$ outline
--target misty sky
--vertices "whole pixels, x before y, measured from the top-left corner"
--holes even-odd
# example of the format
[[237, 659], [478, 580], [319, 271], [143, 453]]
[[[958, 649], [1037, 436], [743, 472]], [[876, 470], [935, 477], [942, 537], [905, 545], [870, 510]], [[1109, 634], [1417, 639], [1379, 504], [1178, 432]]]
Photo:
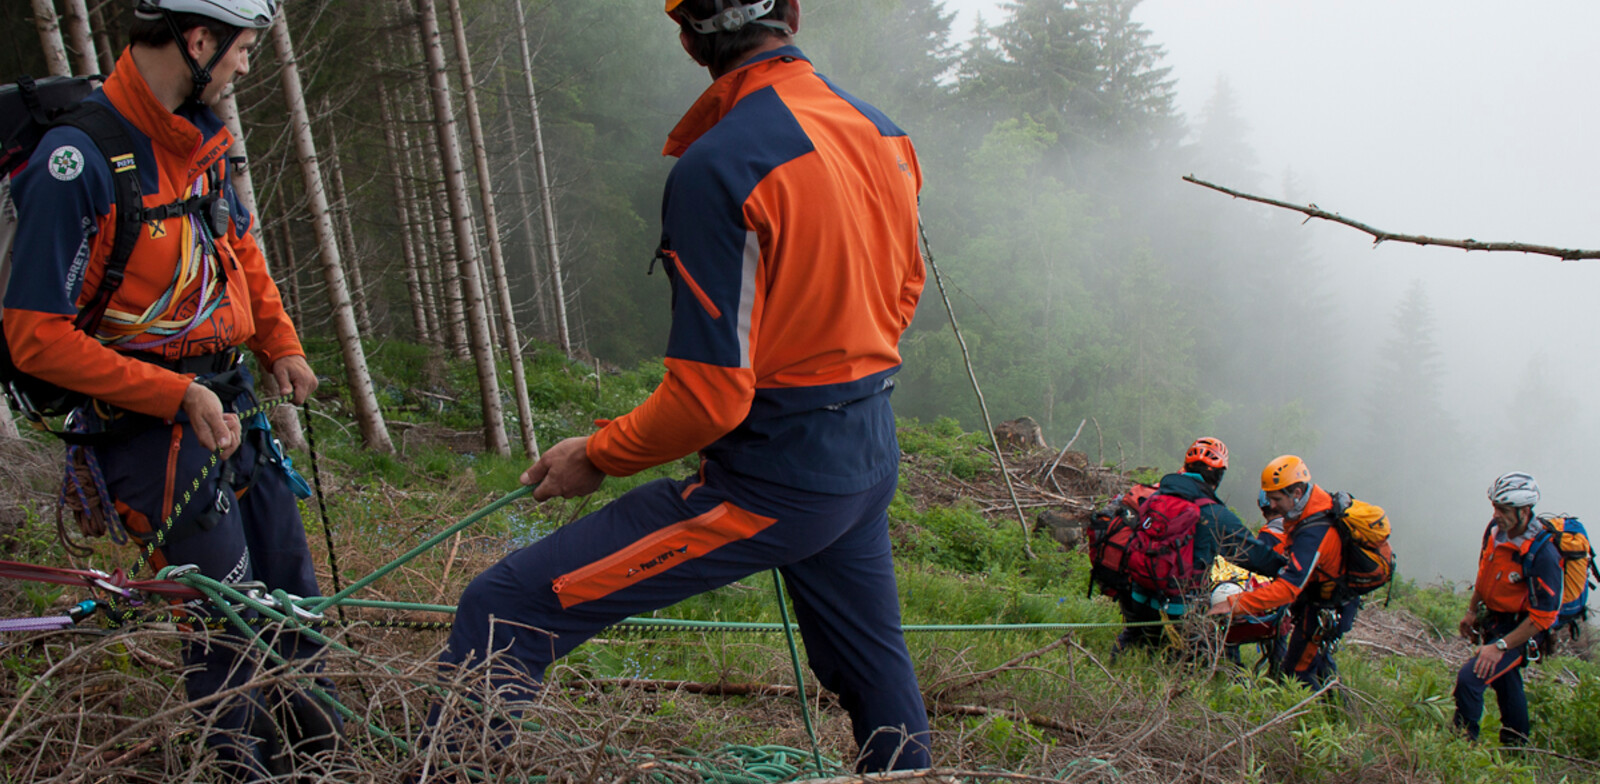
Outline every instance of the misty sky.
[[[1290, 171], [1298, 184], [1297, 198], [1389, 231], [1600, 249], [1600, 150], [1600, 108], [1595, 81], [1600, 72], [1600, 2], [1573, 0], [1512, 4], [1482, 0], [1346, 0], [1336, 3], [1291, 3], [1280, 0], [1146, 0], [1134, 15], [1167, 51], [1181, 111], [1194, 122], [1222, 76], [1229, 80], [1259, 159], [1263, 194], [1287, 199], [1282, 184]], [[1490, 454], [1507, 438], [1506, 413], [1521, 374], [1535, 355], [1547, 356], [1561, 383], [1582, 402], [1584, 425], [1592, 429], [1600, 371], [1594, 345], [1600, 334], [1593, 294], [1600, 289], [1600, 261], [1563, 263], [1538, 257], [1387, 245], [1377, 248], [1355, 230], [1323, 224], [1305, 227], [1347, 311], [1353, 353], [1370, 357], [1382, 345], [1394, 308], [1412, 278], [1422, 280], [1436, 312], [1444, 363], [1446, 406], [1465, 432]], [[1534, 464], [1505, 465], [1562, 481], [1545, 481], [1544, 511], [1566, 511], [1600, 521], [1600, 483], [1579, 481], [1593, 464], [1593, 451], [1541, 450], [1546, 433], [1528, 433]], [[1472, 553], [1487, 513], [1481, 490], [1494, 476], [1448, 477], [1454, 495], [1468, 494], [1438, 520], [1414, 521], [1460, 542], [1459, 554]], [[976, 13], [997, 22], [1001, 0], [945, 0], [960, 38], [969, 37]], [[1442, 454], [1437, 465], [1415, 467], [1420, 493], [1450, 470], [1451, 456]], [[1472, 563], [1431, 564], [1433, 573], [1469, 580]], [[1340, 466], [1313, 466], [1319, 479], [1338, 487]], [[1293, 326], [1294, 293], [1285, 293], [1283, 329]], [[1318, 422], [1325, 431], [1343, 423]]]

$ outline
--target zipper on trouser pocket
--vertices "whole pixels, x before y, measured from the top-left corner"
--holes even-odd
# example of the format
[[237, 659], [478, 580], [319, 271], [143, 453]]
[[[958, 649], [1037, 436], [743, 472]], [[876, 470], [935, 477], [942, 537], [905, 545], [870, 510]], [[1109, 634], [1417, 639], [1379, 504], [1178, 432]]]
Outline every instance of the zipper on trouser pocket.
[[605, 597], [731, 543], [751, 538], [775, 523], [776, 519], [753, 514], [726, 501], [705, 513], [658, 530], [611, 555], [556, 578], [551, 585], [563, 608]]

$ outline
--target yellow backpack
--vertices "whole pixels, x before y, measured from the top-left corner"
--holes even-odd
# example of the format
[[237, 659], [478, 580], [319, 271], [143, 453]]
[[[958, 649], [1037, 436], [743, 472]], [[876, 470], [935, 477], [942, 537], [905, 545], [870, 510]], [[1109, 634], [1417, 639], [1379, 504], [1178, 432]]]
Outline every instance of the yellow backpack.
[[1381, 507], [1351, 498], [1346, 492], [1334, 495], [1334, 507], [1332, 511], [1333, 526], [1340, 536], [1342, 549], [1343, 571], [1338, 580], [1335, 596], [1342, 600], [1366, 594], [1391, 583], [1395, 566], [1395, 557], [1389, 542], [1391, 527], [1385, 512]]

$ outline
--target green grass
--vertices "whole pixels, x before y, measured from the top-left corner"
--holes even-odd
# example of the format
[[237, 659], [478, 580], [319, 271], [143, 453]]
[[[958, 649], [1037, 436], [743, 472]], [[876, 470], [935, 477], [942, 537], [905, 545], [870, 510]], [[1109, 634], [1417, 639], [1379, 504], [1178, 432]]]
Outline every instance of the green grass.
[[[1350, 645], [1339, 653], [1342, 679], [1353, 692], [1341, 703], [1328, 699], [1277, 727], [1286, 746], [1265, 745], [1239, 768], [1240, 781], [1346, 782], [1381, 763], [1423, 780], [1496, 783], [1552, 781], [1546, 759], [1468, 743], [1450, 730], [1456, 662], [1385, 655]], [[889, 507], [903, 617], [906, 624], [1116, 623], [1120, 615], [1105, 597], [1086, 595], [1088, 566], [1082, 553], [1064, 553], [1044, 534], [1031, 534], [1032, 561], [1024, 555], [1024, 532], [1010, 515], [983, 516], [972, 504], [923, 505], [901, 492]], [[456, 452], [443, 443], [418, 440], [399, 456], [361, 450], [355, 431], [314, 418], [324, 480], [337, 476], [342, 490], [329, 500], [336, 527], [383, 544], [418, 541], [516, 487], [528, 459]], [[1103, 671], [1072, 651], [1057, 651], [999, 679], [1007, 704], [1054, 715], [1094, 714], [1112, 694], [1132, 705], [1169, 704], [1170, 721], [1195, 732], [1213, 732], [1218, 716], [1241, 733], [1274, 721], [1309, 694], [1302, 686], [1238, 674], [1208, 678], [1152, 657], [1128, 656]], [[627, 632], [615, 632], [622, 644], [582, 646], [560, 666], [584, 676], [744, 681], [773, 678], [782, 637], [711, 632], [686, 635], [686, 645], [629, 644]], [[388, 342], [367, 347], [374, 380], [389, 421], [471, 432], [481, 427], [473, 367], [424, 347]], [[593, 419], [620, 415], [642, 401], [662, 378], [659, 362], [616, 373], [601, 372], [541, 346], [526, 363], [540, 444], [593, 431]], [[1537, 747], [1573, 757], [1600, 759], [1600, 666], [1560, 656], [1537, 666], [1528, 682]], [[967, 482], [993, 474], [985, 436], [962, 431], [952, 418], [932, 422], [900, 421], [899, 442], [920, 476], [947, 476]], [[542, 535], [581, 511], [592, 510], [643, 482], [693, 473], [692, 458], [621, 480], [608, 480], [593, 500], [513, 505], [470, 532], [509, 548]], [[908, 643], [925, 679], [953, 661], [980, 672], [1056, 640], [1054, 632], [910, 633]], [[774, 622], [779, 618], [770, 574], [761, 573], [662, 610], [660, 616], [707, 620]], [[952, 718], [944, 729], [971, 736], [999, 761], [1013, 763], [1053, 743], [1038, 727], [1006, 719]], [[1453, 639], [1466, 597], [1449, 586], [1424, 587], [1402, 579], [1393, 590], [1392, 605], [1416, 615], [1437, 640]], [[33, 509], [27, 524], [7, 544], [9, 557], [43, 563], [67, 563], [49, 524]], [[337, 354], [330, 342], [310, 343], [313, 364], [325, 378], [325, 408], [337, 418], [349, 410]], [[692, 728], [686, 744], [708, 747], [731, 741], [765, 742], [764, 727], [732, 718], [729, 723]], [[1105, 662], [1116, 629], [1075, 632], [1072, 639]], [[52, 589], [18, 592], [18, 610], [42, 612], [57, 599]], [[1499, 729], [1492, 699], [1482, 726], [1487, 739]], [[314, 507], [305, 508], [308, 533], [321, 536]], [[7, 655], [4, 667], [32, 667], [32, 659]], [[665, 717], [675, 709], [669, 699], [655, 710]], [[295, 459], [309, 477], [309, 455]]]

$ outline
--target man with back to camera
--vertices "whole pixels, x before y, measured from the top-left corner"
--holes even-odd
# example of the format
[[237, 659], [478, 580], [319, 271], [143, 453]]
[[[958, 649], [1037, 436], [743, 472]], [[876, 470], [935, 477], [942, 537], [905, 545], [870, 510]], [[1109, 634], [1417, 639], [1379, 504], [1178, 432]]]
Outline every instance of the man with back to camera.
[[554, 444], [523, 476], [539, 500], [592, 494], [606, 476], [625, 476], [699, 452], [702, 466], [695, 477], [651, 482], [503, 560], [475, 579], [462, 595], [443, 665], [479, 665], [494, 650], [497, 685], [529, 698], [550, 663], [609, 625], [773, 567], [784, 573], [813, 672], [851, 714], [860, 770], [922, 768], [931, 764], [926, 713], [901, 628], [885, 511], [897, 484], [898, 448], [889, 396], [899, 363], [898, 339], [911, 320], [924, 282], [916, 212], [921, 176], [911, 141], [886, 116], [820, 77], [791, 39], [801, 22], [799, 0], [666, 0], [684, 50], [715, 79], [668, 136], [665, 153], [679, 158], [665, 186], [660, 261], [672, 289], [672, 322], [662, 383], [643, 404], [587, 436]]
[[1528, 644], [1557, 621], [1564, 581], [1562, 557], [1552, 538], [1538, 536], [1543, 527], [1533, 512], [1541, 494], [1535, 479], [1525, 472], [1510, 472], [1496, 479], [1487, 492], [1493, 513], [1480, 553], [1478, 570], [1466, 614], [1458, 625], [1462, 637], [1477, 642], [1473, 657], [1459, 669], [1454, 692], [1456, 707], [1452, 723], [1474, 741], [1478, 738], [1484, 691], [1494, 688], [1501, 715], [1500, 744], [1507, 746], [1526, 746], [1531, 726], [1521, 670], [1528, 660]]
[[[151, 565], [194, 564], [207, 576], [230, 582], [257, 580], [300, 597], [319, 593], [294, 494], [263, 415], [241, 422], [237, 413], [256, 406], [251, 373], [239, 361], [242, 346], [300, 403], [318, 386], [249, 227], [251, 219], [229, 184], [227, 153], [233, 138], [209, 107], [233, 80], [248, 73], [250, 51], [277, 11], [277, 0], [140, 0], [129, 28], [130, 43], [102, 88], [86, 99], [109, 107], [134, 149], [112, 162], [85, 131], [63, 125], [50, 130], [13, 182], [19, 222], [3, 322], [10, 351], [21, 372], [95, 399], [78, 412], [91, 430], [115, 435], [111, 443], [93, 448], [123, 526], [136, 539], [148, 541], [174, 508], [175, 498], [206, 470], [207, 478], [167, 531]], [[277, 733], [269, 729], [260, 694], [249, 691], [200, 707], [224, 780], [254, 780], [273, 773]], [[253, 676], [248, 641], [228, 630], [229, 640], [193, 640], [184, 645], [185, 688], [193, 701], [239, 687]], [[123, 283], [113, 291], [103, 286], [113, 238], [125, 230], [116, 224], [114, 177], [136, 172], [143, 210]], [[306, 752], [332, 748], [339, 724], [336, 716], [298, 692], [288, 697], [289, 740]], [[278, 639], [279, 650], [289, 657], [312, 656], [320, 647], [289, 632]], [[105, 308], [91, 334], [74, 326], [81, 309]], [[214, 468], [205, 468], [217, 451], [223, 458]]]
[[[1167, 474], [1160, 479], [1156, 493], [1177, 496], [1199, 506], [1199, 520], [1193, 531], [1193, 583], [1186, 587], [1174, 614], [1181, 616], [1194, 596], [1200, 595], [1217, 555], [1256, 574], [1276, 574], [1285, 560], [1273, 550], [1271, 541], [1257, 540], [1236, 515], [1216, 494], [1228, 467], [1229, 455], [1227, 447], [1219, 438], [1202, 437], [1195, 440], [1185, 452], [1182, 471]], [[1118, 603], [1125, 623], [1152, 623], [1162, 621], [1173, 608], [1164, 597], [1147, 595], [1136, 585], [1118, 594]], [[1113, 646], [1113, 657], [1132, 647], [1156, 648], [1169, 626], [1129, 626], [1120, 633]]]

